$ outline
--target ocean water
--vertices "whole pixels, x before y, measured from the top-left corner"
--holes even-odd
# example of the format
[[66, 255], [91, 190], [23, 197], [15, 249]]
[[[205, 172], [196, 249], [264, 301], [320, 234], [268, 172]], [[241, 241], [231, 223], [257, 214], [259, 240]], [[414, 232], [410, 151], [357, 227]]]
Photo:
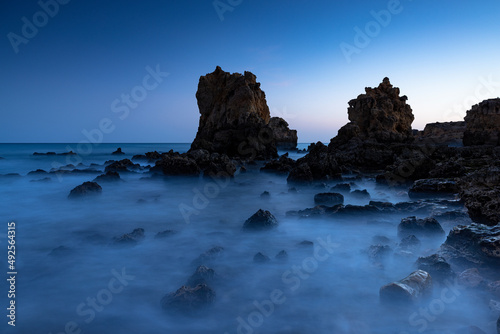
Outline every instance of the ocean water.
[[[385, 236], [394, 251], [398, 247], [397, 225], [406, 214], [377, 217], [362, 214], [343, 218], [299, 218], [286, 214], [290, 211], [314, 207], [314, 194], [328, 190], [335, 182], [290, 190], [286, 176], [260, 172], [261, 163], [247, 166], [247, 173], [239, 173], [232, 179], [213, 180], [200, 178], [154, 177], [146, 173], [121, 173], [122, 182], [102, 184], [102, 196], [79, 201], [66, 198], [74, 187], [99, 175], [81, 175], [27, 174], [38, 169], [48, 171], [57, 166], [71, 164], [81, 169], [91, 167], [103, 171], [106, 160], [127, 158], [150, 151], [188, 151], [189, 144], [100, 144], [84, 156], [33, 156], [33, 152], [67, 152], [73, 144], [0, 144], [0, 151], [0, 222], [1, 271], [7, 273], [7, 222], [16, 222], [16, 270], [16, 328], [9, 327], [4, 314], [0, 333], [325, 333], [450, 333], [463, 327], [474, 325], [489, 333], [494, 333], [494, 315], [485, 305], [484, 296], [452, 286], [448, 287], [446, 301], [442, 297], [445, 286], [436, 286], [432, 298], [410, 308], [391, 308], [379, 303], [380, 286], [403, 278], [415, 270], [414, 262], [418, 257], [433, 254], [446, 238], [426, 241], [418, 252], [403, 255], [395, 251], [378, 263], [369, 258], [368, 249], [377, 236]], [[205, 260], [204, 264], [215, 270], [216, 278], [210, 285], [217, 294], [213, 305], [193, 315], [161, 310], [160, 301], [163, 296], [180, 288], [196, 270], [198, 257], [215, 246], [224, 247], [219, 256]], [[396, 203], [410, 200], [403, 190], [377, 186], [373, 177], [353, 180], [353, 189], [367, 189], [374, 200]], [[279, 225], [275, 230], [251, 233], [242, 230], [243, 223], [259, 209], [269, 210], [278, 219]], [[113, 239], [137, 228], [145, 229], [145, 239], [134, 245], [117, 245]], [[8, 284], [2, 279], [0, 300], [6, 315]], [[253, 257], [259, 251], [272, 258], [268, 263], [253, 263]], [[345, 203], [363, 205], [369, 201], [346, 196]], [[178, 232], [158, 240], [156, 233], [171, 229]], [[425, 215], [456, 209], [440, 205]], [[456, 222], [440, 221], [447, 234]], [[117, 157], [110, 154], [119, 146], [126, 155]], [[289, 257], [285, 260], [274, 258], [283, 249]], [[305, 240], [314, 242], [313, 248], [298, 245]], [[297, 158], [305, 154], [290, 152], [290, 157]], [[270, 193], [269, 199], [259, 196], [265, 191]], [[20, 176], [5, 176], [18, 172]]]

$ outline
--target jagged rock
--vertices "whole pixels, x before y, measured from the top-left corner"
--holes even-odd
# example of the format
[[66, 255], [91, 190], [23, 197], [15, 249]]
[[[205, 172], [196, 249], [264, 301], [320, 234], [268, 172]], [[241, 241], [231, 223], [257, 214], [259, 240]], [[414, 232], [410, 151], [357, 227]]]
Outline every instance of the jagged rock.
[[157, 160], [154, 167], [149, 170], [154, 171], [160, 171], [165, 175], [199, 176], [202, 171], [204, 176], [217, 177], [232, 177], [236, 171], [236, 167], [226, 154], [210, 153], [206, 150], [198, 149], [196, 150], [192, 150], [188, 153], [179, 154], [181, 153], [171, 151], [162, 155], [161, 159]]
[[500, 315], [497, 321], [497, 333], [500, 334]]
[[438, 282], [442, 282], [453, 279], [456, 275], [452, 269], [450, 265], [444, 258], [437, 254], [435, 254], [425, 257], [419, 257], [416, 263], [417, 268], [424, 271], [428, 272], [432, 276], [434, 280]]
[[158, 160], [161, 158], [161, 154], [156, 151], [152, 152], [147, 152], [146, 154], [142, 155], [134, 155], [132, 158], [132, 160], [141, 160], [150, 162]]
[[218, 65], [214, 72], [200, 77], [196, 96], [200, 113], [200, 120], [197, 134], [191, 146], [191, 150], [198, 149], [205, 149], [211, 152], [224, 153], [231, 157], [246, 157], [252, 159], [258, 158], [263, 159], [277, 157], [277, 151], [273, 131], [269, 125], [270, 115], [264, 92], [260, 88], [260, 83], [256, 83], [256, 76], [250, 72], [246, 72], [242, 75], [238, 73], [231, 74], [222, 70]]
[[455, 180], [451, 179], [423, 179], [415, 181], [409, 190], [408, 194], [410, 198], [415, 199], [431, 197], [440, 196], [452, 196], [455, 194], [459, 193], [460, 190]]
[[423, 131], [417, 135], [417, 142], [422, 142], [429, 143], [433, 145], [440, 145], [461, 146], [464, 133], [466, 129], [466, 123], [463, 121], [456, 122], [445, 122], [427, 123]]
[[341, 183], [337, 184], [330, 189], [332, 192], [336, 192], [344, 194], [349, 194], [351, 190], [351, 185], [348, 183]]
[[112, 155], [121, 155], [125, 154], [124, 151], [123, 153], [121, 147], [118, 147], [116, 151], [112, 152]]
[[388, 284], [380, 288], [380, 298], [383, 303], [398, 303], [409, 304], [417, 302], [428, 296], [432, 293], [432, 279], [430, 274], [422, 270], [418, 270], [401, 280]]
[[123, 159], [123, 160], [111, 162], [110, 164], [105, 167], [105, 172], [113, 171], [114, 172], [129, 172], [133, 171], [138, 170], [142, 167], [138, 164], [134, 164], [131, 160], [127, 159]]
[[243, 229], [248, 230], [265, 230], [277, 227], [278, 226], [278, 222], [274, 216], [270, 212], [266, 210], [259, 209], [256, 213], [246, 220], [243, 226]]
[[40, 169], [36, 169], [38, 170], [28, 172], [27, 175], [43, 175], [48, 174], [48, 172], [44, 170]]
[[70, 152], [58, 153], [57, 154], [54, 152], [49, 152], [43, 153], [35, 152], [32, 154], [36, 156], [45, 155], [49, 156], [56, 155], [62, 156], [73, 155], [78, 155], [72, 151], [68, 151]]
[[290, 172], [296, 165], [296, 162], [292, 159], [288, 157], [288, 153], [285, 153], [278, 159], [271, 160], [270, 162], [266, 163], [266, 165], [261, 168], [261, 171], [272, 171], [285, 174]]
[[368, 249], [368, 256], [372, 261], [379, 262], [384, 260], [389, 257], [392, 253], [393, 252], [392, 248], [388, 245], [383, 245], [379, 244], [377, 245], [371, 245]]
[[319, 205], [334, 206], [332, 205], [343, 204], [344, 202], [344, 197], [342, 194], [338, 193], [319, 193], [314, 196], [314, 200], [315, 204]]
[[357, 199], [362, 200], [370, 200], [371, 197], [369, 193], [366, 189], [362, 190], [355, 190], [350, 193], [351, 196]]
[[418, 219], [414, 216], [406, 218], [403, 218], [398, 226], [398, 237], [403, 238], [410, 235], [414, 235], [418, 237], [440, 237], [446, 235], [443, 229], [437, 220], [433, 218]]
[[67, 196], [71, 199], [84, 197], [94, 195], [98, 195], [102, 193], [102, 187], [98, 184], [95, 182], [84, 182], [84, 183], [78, 186], [71, 190], [70, 194]]
[[288, 261], [288, 254], [285, 250], [281, 250], [275, 257], [275, 259], [279, 261], [284, 262]]
[[173, 230], [166, 230], [164, 231], [159, 232], [155, 235], [155, 239], [160, 239], [171, 236], [178, 233], [177, 231]]
[[[412, 251], [417, 250], [420, 248], [421, 243], [420, 241], [415, 235], [411, 234], [401, 239], [399, 246], [402, 250]], [[423, 270], [428, 271], [423, 268], [418, 268]]]
[[197, 176], [202, 172], [195, 160], [191, 158], [185, 156], [177, 155], [164, 155], [161, 160], [157, 161], [155, 167], [161, 168], [164, 175], [185, 176]]
[[134, 229], [131, 233], [128, 233], [114, 239], [115, 243], [120, 244], [135, 244], [144, 239], [145, 237], [144, 232], [145, 232], [143, 228], [136, 228], [138, 229]]
[[215, 272], [214, 270], [203, 265], [199, 265], [193, 274], [188, 280], [186, 285], [189, 286], [194, 287], [201, 284], [207, 284], [211, 282], [215, 277]]
[[191, 287], [183, 286], [174, 292], [166, 295], [162, 298], [160, 303], [162, 308], [166, 310], [175, 310], [187, 313], [191, 313], [211, 304], [215, 300], [216, 294], [214, 290], [205, 284], [200, 284], [195, 287]]
[[466, 127], [463, 138], [463, 142], [464, 146], [479, 145], [489, 145], [500, 146], [500, 98], [484, 100], [470, 109], [465, 117]]
[[269, 122], [269, 125], [273, 131], [273, 135], [276, 141], [276, 146], [280, 149], [289, 150], [296, 149], [298, 139], [296, 130], [290, 130], [287, 122], [283, 119], [279, 117], [272, 117]]
[[479, 286], [486, 281], [484, 279], [480, 274], [478, 268], [470, 268], [465, 270], [458, 275], [458, 282], [459, 282], [461, 286], [469, 288], [475, 288]]
[[203, 264], [212, 262], [221, 256], [224, 250], [224, 248], [220, 246], [215, 246], [199, 256], [199, 257], [192, 261], [192, 264], [197, 265], [199, 265], [198, 266]]
[[119, 173], [114, 171], [109, 171], [104, 174], [98, 176], [92, 181], [97, 182], [112, 182], [121, 181], [121, 179]]
[[270, 193], [268, 191], [264, 191], [260, 196], [262, 198], [266, 199], [270, 198]]
[[270, 258], [266, 255], [260, 252], [259, 252], [254, 256], [253, 261], [257, 263], [265, 263], [270, 261]]
[[450, 232], [445, 242], [441, 247], [440, 251], [442, 256], [455, 265], [467, 268], [473, 267], [482, 268], [500, 268], [500, 225], [491, 227], [480, 224], [473, 223], [466, 226], [456, 226]]
[[296, 167], [292, 169], [287, 179], [288, 182], [293, 183], [309, 183], [316, 180], [341, 179], [341, 170], [335, 158], [328, 152], [328, 148], [320, 142], [315, 144], [311, 144], [311, 148], [309, 154], [297, 160]]

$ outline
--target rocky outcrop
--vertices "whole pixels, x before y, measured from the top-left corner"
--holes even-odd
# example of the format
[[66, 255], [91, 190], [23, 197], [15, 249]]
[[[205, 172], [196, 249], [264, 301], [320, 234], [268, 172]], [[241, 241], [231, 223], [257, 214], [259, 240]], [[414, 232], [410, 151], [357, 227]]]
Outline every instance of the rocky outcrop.
[[283, 119], [279, 117], [272, 117], [269, 122], [269, 126], [270, 126], [273, 132], [273, 136], [276, 142], [277, 149], [289, 150], [296, 149], [297, 145], [298, 138], [296, 130], [290, 130], [287, 122]]
[[380, 288], [380, 298], [383, 303], [398, 303], [409, 304], [417, 302], [428, 296], [432, 293], [432, 279], [430, 274], [422, 270], [417, 270], [402, 280], [391, 283]]
[[142, 228], [139, 228], [135, 229], [130, 233], [125, 234], [121, 236], [117, 237], [114, 238], [115, 243], [120, 244], [135, 244], [144, 239], [145, 237], [145, 230]]
[[341, 179], [341, 169], [334, 156], [329, 153], [328, 148], [320, 142], [311, 145], [309, 154], [297, 160], [296, 167], [292, 169], [287, 179], [288, 183], [309, 183], [313, 181], [322, 180]]
[[317, 194], [314, 196], [314, 200], [315, 204], [319, 205], [334, 206], [332, 205], [343, 204], [344, 202], [344, 197], [342, 194], [329, 192], [330, 193], [321, 193]]
[[432, 276], [435, 281], [442, 282], [453, 279], [456, 275], [451, 268], [450, 264], [446, 262], [444, 258], [437, 254], [435, 254], [425, 257], [421, 257], [416, 261], [416, 265], [418, 269], [423, 270], [427, 272]]
[[265, 159], [277, 156], [276, 144], [273, 135], [273, 130], [268, 124], [271, 119], [264, 92], [260, 89], [260, 83], [256, 82], [256, 76], [250, 72], [245, 72], [244, 74], [224, 72], [218, 65], [214, 72], [200, 77], [196, 96], [200, 114], [200, 120], [197, 134], [191, 146], [191, 150], [204, 149], [208, 151], [226, 154], [231, 157], [243, 157], [253, 159]]
[[284, 154], [278, 159], [271, 160], [270, 162], [266, 163], [266, 165], [261, 168], [261, 171], [272, 172], [280, 173], [285, 174], [290, 172], [296, 165], [296, 161], [288, 157], [288, 152]]
[[462, 146], [462, 141], [466, 127], [466, 123], [463, 121], [459, 121], [455, 122], [445, 122], [427, 123], [423, 131], [418, 133], [416, 137], [416, 143], [429, 143], [435, 145], [458, 146]]
[[398, 226], [398, 235], [401, 239], [410, 235], [414, 235], [418, 237], [444, 237], [445, 233], [442, 227], [436, 219], [432, 218], [418, 219], [414, 216], [406, 218], [403, 218]]
[[93, 181], [96, 182], [111, 182], [122, 181], [122, 180], [118, 172], [113, 171], [109, 171], [104, 174], [102, 174], [96, 177]]
[[478, 145], [489, 145], [500, 146], [500, 98], [484, 100], [470, 109], [465, 117], [466, 127], [463, 138], [463, 143], [465, 146]]
[[270, 212], [266, 210], [259, 209], [256, 213], [246, 220], [243, 226], [243, 229], [248, 230], [256, 231], [261, 230], [266, 230], [274, 228], [278, 226], [278, 222], [274, 216]]
[[163, 310], [178, 311], [185, 313], [190, 313], [195, 312], [211, 304], [215, 300], [216, 292], [206, 284], [200, 284], [194, 287], [183, 286], [176, 291], [168, 294], [163, 297], [160, 303]]
[[98, 184], [95, 182], [84, 182], [84, 183], [78, 186], [71, 190], [70, 194], [68, 196], [69, 199], [73, 199], [91, 196], [98, 195], [102, 194], [102, 187]]
[[112, 152], [112, 155], [123, 155], [125, 154], [122, 150], [120, 146], [116, 151]]
[[127, 159], [122, 159], [124, 160], [114, 161], [109, 161], [105, 163], [109, 163], [105, 168], [105, 172], [113, 171], [114, 172], [128, 172], [141, 170], [141, 166], [138, 164], [134, 164], [131, 160]]
[[424, 179], [415, 181], [409, 190], [408, 194], [410, 198], [415, 199], [426, 198], [430, 197], [443, 196], [452, 196], [459, 192], [459, 188], [454, 179]]

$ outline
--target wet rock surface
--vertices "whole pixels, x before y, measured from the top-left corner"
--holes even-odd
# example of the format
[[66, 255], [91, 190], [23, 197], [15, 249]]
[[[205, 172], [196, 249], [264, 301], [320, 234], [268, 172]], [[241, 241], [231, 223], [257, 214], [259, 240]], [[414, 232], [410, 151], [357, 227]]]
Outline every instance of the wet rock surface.
[[432, 279], [430, 274], [422, 270], [418, 270], [401, 280], [386, 285], [380, 288], [380, 298], [383, 303], [409, 304], [417, 302], [430, 295], [432, 291]]
[[414, 235], [420, 238], [435, 238], [444, 237], [445, 233], [442, 227], [436, 219], [431, 218], [418, 219], [414, 216], [402, 219], [400, 224], [398, 226], [398, 235], [401, 239], [410, 235]]
[[289, 125], [283, 118], [277, 117], [272, 117], [269, 122], [269, 126], [272, 130], [274, 138], [276, 142], [276, 148], [286, 150], [291, 150], [296, 149], [298, 139], [297, 135], [297, 131], [289, 129]]
[[314, 196], [314, 200], [315, 204], [319, 205], [334, 206], [332, 205], [343, 204], [344, 202], [344, 196], [339, 193], [335, 193], [330, 192], [326, 193], [321, 193], [317, 194]]
[[270, 212], [266, 210], [259, 209], [256, 213], [246, 220], [243, 226], [243, 230], [253, 231], [268, 230], [274, 228], [278, 226], [278, 222], [274, 216]]
[[186, 313], [192, 313], [201, 309], [202, 308], [207, 306], [214, 302], [216, 295], [215, 291], [206, 284], [200, 284], [195, 287], [183, 286], [176, 291], [168, 294], [163, 297], [160, 302], [161, 306], [164, 310], [179, 311]]
[[70, 194], [68, 196], [69, 199], [73, 199], [86, 197], [98, 195], [102, 193], [102, 187], [98, 184], [95, 182], [84, 182], [84, 183], [78, 186], [71, 190]]

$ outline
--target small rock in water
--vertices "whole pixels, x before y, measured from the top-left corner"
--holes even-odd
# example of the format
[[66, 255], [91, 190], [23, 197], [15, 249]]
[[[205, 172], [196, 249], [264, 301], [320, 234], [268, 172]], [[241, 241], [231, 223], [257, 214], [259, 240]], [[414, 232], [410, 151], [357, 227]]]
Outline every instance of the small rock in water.
[[119, 173], [115, 171], [109, 171], [104, 174], [102, 174], [96, 177], [93, 181], [96, 182], [108, 182], [121, 181], [121, 179]]
[[168, 294], [163, 297], [160, 302], [161, 306], [164, 310], [173, 310], [187, 313], [191, 313], [201, 309], [206, 306], [210, 305], [215, 300], [216, 292], [206, 284], [200, 284], [195, 287], [191, 287], [183, 286], [176, 291]]
[[177, 233], [177, 231], [173, 230], [167, 230], [159, 232], [155, 235], [155, 239], [165, 238], [166, 237], [171, 236]]
[[305, 240], [303, 241], [299, 243], [298, 242], [298, 246], [303, 247], [314, 247], [314, 242], [307, 240]]
[[121, 155], [125, 154], [124, 151], [123, 153], [121, 148], [120, 146], [117, 150], [112, 153], [112, 155]]
[[440, 282], [444, 282], [445, 280], [449, 280], [453, 279], [456, 275], [452, 269], [449, 263], [447, 263], [445, 259], [437, 254], [433, 254], [433, 255], [425, 257], [421, 257], [416, 261], [416, 265], [418, 269], [423, 270], [429, 273], [433, 277], [434, 281]]
[[224, 248], [220, 246], [215, 246], [199, 256], [199, 257], [192, 261], [192, 264], [199, 265], [201, 265], [213, 261], [221, 255], [224, 250]]
[[367, 200], [371, 199], [371, 197], [369, 193], [366, 189], [362, 190], [355, 190], [350, 193], [351, 196], [357, 199], [362, 200]]
[[78, 186], [71, 190], [70, 194], [67, 196], [71, 199], [84, 197], [92, 195], [97, 195], [102, 193], [102, 187], [98, 184], [95, 182], [84, 182], [84, 183]]
[[265, 263], [270, 261], [270, 258], [266, 255], [260, 252], [259, 252], [254, 256], [253, 261], [257, 263]]
[[418, 237], [441, 237], [445, 235], [445, 232], [437, 220], [433, 218], [418, 219], [414, 216], [402, 219], [400, 224], [398, 226], [398, 237], [403, 238], [412, 234]]
[[380, 235], [377, 235], [373, 237], [372, 240], [374, 244], [384, 245], [388, 245], [392, 242], [391, 241], [388, 237]]
[[320, 205], [324, 205], [331, 206], [344, 203], [344, 197], [342, 194], [338, 193], [334, 193], [328, 192], [330, 193], [321, 193], [317, 194], [314, 196], [314, 200], [315, 204]]
[[135, 244], [145, 238], [144, 232], [145, 232], [143, 228], [138, 228], [136, 229], [135, 229], [130, 233], [115, 238], [115, 243], [124, 244]]
[[260, 196], [262, 198], [266, 198], [264, 199], [270, 198], [270, 193], [268, 191], [264, 191]]
[[402, 280], [391, 283], [380, 288], [380, 298], [383, 303], [397, 303], [410, 304], [418, 301], [430, 295], [432, 291], [432, 279], [429, 273], [422, 270], [417, 270]]
[[188, 280], [187, 282], [187, 286], [195, 287], [196, 286], [200, 284], [207, 284], [211, 282], [213, 280], [215, 276], [215, 272], [214, 270], [203, 265], [200, 265], [193, 274]]
[[482, 284], [484, 282], [484, 278], [480, 275], [479, 270], [476, 268], [469, 268], [459, 274], [458, 279], [460, 284], [465, 287], [470, 288], [475, 288]]
[[259, 209], [256, 213], [246, 220], [243, 226], [243, 229], [248, 230], [266, 230], [271, 229], [279, 225], [276, 219], [270, 212], [266, 210]]
[[392, 254], [392, 249], [390, 246], [386, 245], [371, 245], [368, 250], [368, 255], [371, 260], [379, 262], [384, 260]]
[[345, 194], [349, 194], [351, 190], [351, 185], [348, 183], [341, 183], [332, 187], [331, 190], [333, 192], [337, 192]]
[[407, 236], [402, 239], [399, 245], [400, 248], [404, 250], [414, 251], [419, 249], [421, 244], [420, 240], [414, 235], [413, 234]]
[[275, 259], [281, 261], [281, 262], [285, 262], [288, 261], [288, 254], [285, 250], [281, 250], [275, 257]]
[[497, 321], [497, 333], [500, 334], [500, 316]]

